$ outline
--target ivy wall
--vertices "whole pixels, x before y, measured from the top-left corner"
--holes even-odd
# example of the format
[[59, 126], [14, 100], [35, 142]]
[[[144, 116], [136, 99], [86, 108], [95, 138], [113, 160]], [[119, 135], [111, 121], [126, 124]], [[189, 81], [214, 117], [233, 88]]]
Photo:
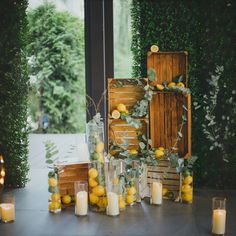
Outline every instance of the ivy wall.
[[27, 30], [26, 10], [27, 6], [27, 0], [21, 0], [16, 1], [8, 0], [4, 0], [0, 2], [0, 33], [1, 37], [0, 42], [0, 153], [4, 156], [6, 167], [6, 185], [13, 187], [21, 187], [25, 185], [27, 181], [27, 175], [29, 168], [27, 161], [27, 157], [28, 151], [27, 147], [28, 143], [28, 135], [26, 127], [27, 111], [28, 81], [26, 58], [23, 52], [26, 44]]
[[171, 0], [156, 0], [151, 1], [133, 0], [132, 9], [132, 29], [133, 33], [132, 48], [134, 58], [133, 71], [133, 76], [146, 77], [146, 60], [147, 52], [152, 44], [156, 44], [160, 46], [161, 51], [180, 51], [185, 50], [189, 52], [189, 67], [190, 87], [192, 92], [193, 132], [192, 145], [193, 143], [193, 153], [198, 155], [199, 159], [196, 164], [195, 181], [198, 185], [203, 185], [222, 188], [236, 188], [236, 171], [235, 126], [236, 122], [235, 85], [235, 63], [236, 55], [235, 44], [233, 41], [236, 37], [235, 18], [236, 6], [235, 2], [226, 0], [215, 0], [203, 1], [185, 0], [181, 1]]

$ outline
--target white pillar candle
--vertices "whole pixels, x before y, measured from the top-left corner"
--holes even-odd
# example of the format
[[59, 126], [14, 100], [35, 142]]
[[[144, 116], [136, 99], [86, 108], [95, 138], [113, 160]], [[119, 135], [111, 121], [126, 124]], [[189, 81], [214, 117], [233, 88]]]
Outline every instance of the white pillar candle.
[[119, 206], [118, 195], [116, 193], [112, 192], [108, 192], [107, 196], [108, 198], [107, 214], [113, 216], [119, 215]]
[[212, 232], [213, 234], [217, 234], [221, 235], [225, 234], [226, 215], [226, 210], [222, 209], [216, 209], [214, 210], [213, 210], [212, 227]]
[[15, 208], [14, 204], [8, 203], [4, 204], [2, 204], [0, 205], [1, 211], [0, 209], [1, 213], [1, 217], [3, 222], [10, 222], [15, 220]]
[[76, 200], [75, 213], [77, 215], [82, 215], [80, 216], [87, 215], [88, 207], [88, 193], [85, 191], [79, 191], [76, 196]]
[[161, 205], [162, 203], [162, 183], [158, 182], [154, 182], [152, 183], [151, 192], [151, 202], [152, 204], [156, 204]]

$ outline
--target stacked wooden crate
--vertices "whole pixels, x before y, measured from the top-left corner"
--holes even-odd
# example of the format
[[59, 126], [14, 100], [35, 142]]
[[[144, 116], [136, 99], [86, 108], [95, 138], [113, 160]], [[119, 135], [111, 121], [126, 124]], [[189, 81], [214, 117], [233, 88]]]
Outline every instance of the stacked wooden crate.
[[123, 145], [126, 141], [128, 144], [128, 148], [129, 150], [133, 149], [137, 150], [139, 146], [138, 136], [140, 133], [145, 134], [148, 138], [149, 134], [149, 120], [148, 116], [141, 118], [133, 118], [136, 120], [141, 122], [141, 126], [137, 129], [132, 126], [125, 121], [120, 119], [113, 119], [111, 115], [112, 111], [116, 109], [118, 104], [124, 104], [129, 111], [136, 103], [142, 99], [145, 93], [144, 86], [147, 85], [147, 79], [116, 79], [112, 78], [108, 80], [108, 143], [112, 141], [118, 144]]
[[[175, 145], [175, 144], [182, 121], [182, 114], [187, 113], [187, 123], [182, 127], [182, 138], [176, 145], [177, 151], [180, 156], [186, 158], [191, 155], [191, 94], [182, 94], [175, 91], [168, 91], [164, 90], [162, 91], [156, 91], [150, 104], [150, 137], [152, 140], [153, 147], [164, 147], [165, 149], [169, 149]], [[156, 81], [149, 82], [154, 86], [158, 84], [162, 84], [164, 82], [168, 83], [172, 82], [174, 78], [183, 75], [185, 78], [185, 86], [188, 87], [188, 69], [187, 52], [161, 52], [153, 53], [149, 52], [147, 59], [147, 69], [154, 69], [156, 73]], [[163, 185], [175, 194], [175, 198], [179, 196], [181, 187], [181, 176], [177, 173], [175, 168], [170, 168], [168, 161], [162, 160], [158, 167], [148, 166], [147, 170], [148, 184], [150, 184], [157, 178], [165, 173], [165, 177], [163, 183]], [[183, 104], [188, 110], [187, 112], [184, 111]]]

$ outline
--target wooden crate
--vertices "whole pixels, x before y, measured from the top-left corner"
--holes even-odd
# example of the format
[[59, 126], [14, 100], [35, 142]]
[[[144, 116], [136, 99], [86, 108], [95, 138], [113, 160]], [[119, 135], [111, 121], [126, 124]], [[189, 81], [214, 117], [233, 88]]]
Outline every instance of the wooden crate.
[[84, 162], [86, 163], [67, 164], [60, 164], [59, 167], [63, 169], [62, 170], [59, 175], [59, 187], [61, 196], [68, 195], [66, 194], [73, 195], [74, 195], [74, 182], [77, 181], [88, 181], [88, 173], [89, 163]]
[[[128, 141], [129, 144], [128, 149], [137, 149], [139, 144], [138, 137], [139, 133], [145, 134], [148, 138], [149, 134], [149, 121], [148, 116], [141, 118], [134, 118], [141, 122], [141, 127], [138, 129], [136, 129], [124, 121], [120, 119], [115, 120], [111, 116], [112, 110], [116, 109], [117, 105], [121, 103], [125, 105], [129, 111], [136, 103], [142, 99], [145, 93], [144, 86], [147, 85], [147, 78], [138, 79], [120, 78], [116, 79], [111, 77], [108, 81], [108, 143], [111, 141], [115, 141], [119, 144], [123, 144], [124, 142]], [[122, 83], [122, 86], [119, 86], [119, 83]]]
[[171, 82], [175, 77], [180, 75], [184, 75], [186, 80], [185, 85], [186, 83], [186, 87], [188, 87], [188, 54], [185, 50], [181, 52], [158, 52], [156, 53], [148, 52], [147, 63], [147, 69], [151, 68], [155, 70], [156, 74], [156, 81], [152, 82], [153, 85], [157, 84], [161, 84], [164, 82]]
[[181, 182], [181, 174], [179, 174], [177, 173], [175, 168], [171, 168], [167, 160], [161, 160], [158, 166], [148, 166], [147, 169], [147, 183], [149, 187], [151, 183], [159, 178], [165, 173], [166, 175], [162, 181], [163, 185], [163, 187], [174, 193], [174, 195], [175, 199], [180, 196], [181, 192], [180, 192], [182, 180]]

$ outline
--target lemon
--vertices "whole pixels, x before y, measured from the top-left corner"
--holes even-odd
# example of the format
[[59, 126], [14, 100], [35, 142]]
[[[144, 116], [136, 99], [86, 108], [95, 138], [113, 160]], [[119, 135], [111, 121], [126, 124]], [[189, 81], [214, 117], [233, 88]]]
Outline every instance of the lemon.
[[61, 193], [54, 193], [51, 195], [51, 199], [54, 203], [55, 202], [59, 201], [61, 197], [60, 194]]
[[155, 152], [155, 156], [156, 158], [160, 158], [164, 157], [164, 151], [157, 149]]
[[158, 150], [160, 150], [164, 152], [165, 150], [165, 148], [163, 147], [158, 147]]
[[96, 194], [90, 193], [89, 195], [89, 199], [91, 204], [97, 204], [99, 200], [98, 196], [94, 195]]
[[131, 187], [127, 189], [127, 193], [128, 195], [132, 195], [136, 194], [136, 191], [135, 187]]
[[50, 211], [54, 211], [61, 208], [61, 206], [60, 202], [50, 202], [48, 206]]
[[63, 195], [62, 202], [65, 204], [70, 204], [71, 203], [71, 199], [72, 200], [70, 195], [65, 195], [64, 197]]
[[164, 89], [164, 86], [160, 84], [157, 84], [156, 86], [157, 90], [161, 90], [160, 91]]
[[178, 82], [176, 86], [179, 87], [185, 87], [184, 83], [180, 82]]
[[96, 145], [95, 149], [97, 153], [100, 153], [104, 151], [104, 142], [100, 142], [97, 144]]
[[92, 189], [92, 191], [95, 195], [99, 197], [103, 195], [104, 195], [105, 191], [104, 187], [100, 185], [97, 186]]
[[184, 184], [186, 185], [183, 185], [181, 190], [182, 190], [183, 193], [191, 193], [192, 191], [192, 187], [190, 185]]
[[98, 176], [98, 172], [95, 168], [91, 168], [88, 173], [89, 177], [94, 179]]
[[188, 175], [190, 176], [185, 177], [183, 181], [183, 183], [187, 185], [191, 184], [193, 180], [192, 176]]
[[89, 186], [92, 187], [92, 188], [97, 186], [98, 184], [98, 183], [95, 179], [91, 178], [89, 178]]
[[120, 209], [124, 209], [126, 206], [126, 204], [124, 200], [122, 199], [123, 200], [119, 201], [119, 207]]
[[156, 45], [152, 45], [150, 49], [151, 51], [151, 52], [155, 53], [159, 51], [159, 47]]
[[168, 189], [167, 188], [163, 188], [162, 191], [162, 195], [164, 196], [168, 193]]
[[119, 184], [119, 178], [117, 177], [115, 177], [112, 181], [113, 184], [115, 185]]
[[117, 110], [120, 112], [126, 112], [127, 110], [125, 105], [123, 104], [118, 104], [117, 106]]
[[97, 159], [101, 162], [104, 162], [104, 157], [103, 153], [99, 153], [99, 158]]
[[128, 204], [132, 204], [134, 201], [134, 196], [132, 195], [127, 195], [126, 198], [126, 203]]
[[175, 85], [176, 87], [176, 83], [175, 82], [171, 82], [168, 84], [168, 88], [172, 89]]
[[100, 197], [97, 203], [96, 202], [97, 206], [99, 206], [101, 208], [106, 207], [107, 203], [107, 198], [105, 197]]
[[192, 202], [193, 198], [193, 197], [192, 193], [186, 193], [182, 195], [182, 200], [188, 202]]
[[58, 183], [57, 179], [56, 179], [52, 177], [48, 179], [48, 183], [50, 187], [56, 187]]
[[112, 113], [112, 118], [115, 119], [119, 119], [120, 117], [120, 112], [117, 110], [113, 110]]
[[128, 152], [132, 155], [134, 155], [138, 154], [138, 151], [134, 149], [132, 149]]

